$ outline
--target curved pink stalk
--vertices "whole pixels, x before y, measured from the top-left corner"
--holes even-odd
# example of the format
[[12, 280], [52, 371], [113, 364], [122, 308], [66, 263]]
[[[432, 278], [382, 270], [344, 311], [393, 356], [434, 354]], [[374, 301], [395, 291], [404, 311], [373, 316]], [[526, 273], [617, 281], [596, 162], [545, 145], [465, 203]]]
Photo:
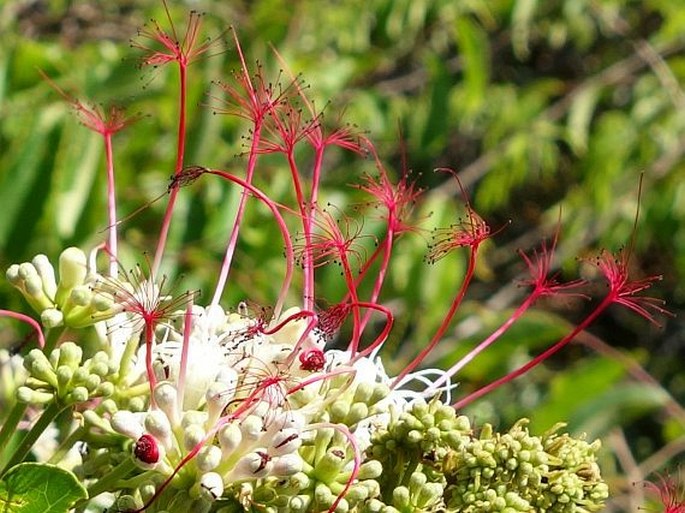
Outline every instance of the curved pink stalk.
[[441, 339], [449, 326], [469, 287], [475, 268], [478, 246], [471, 247], [466, 273], [458, 293], [453, 300], [447, 313], [443, 319], [438, 329], [427, 346], [408, 364], [392, 382], [391, 387], [392, 389], [400, 383], [405, 376], [415, 369], [433, 349]]
[[519, 250], [520, 255], [526, 264], [530, 277], [520, 283], [526, 285], [531, 285], [533, 289], [528, 296], [502, 325], [455, 364], [426, 390], [427, 393], [437, 390], [443, 384], [494, 342], [504, 333], [541, 297], [559, 294], [569, 295], [586, 298], [585, 294], [569, 292], [585, 284], [585, 280], [575, 280], [565, 283], [558, 283], [555, 274], [551, 274], [552, 262], [559, 234], [559, 224], [549, 247], [544, 241], [539, 250], [534, 250], [531, 257]]
[[[350, 361], [350, 365], [361, 358], [369, 355], [377, 348], [386, 341], [389, 334], [392, 328], [394, 320], [392, 313], [388, 308], [373, 302], [360, 302], [357, 306], [368, 309], [370, 314], [371, 309], [383, 313], [386, 317], [386, 322], [382, 331], [370, 345], [355, 355], [353, 357]], [[364, 318], [368, 320], [368, 315]]]
[[[177, 152], [174, 172], [174, 176], [178, 176], [182, 172], [184, 159], [186, 135], [186, 112], [187, 90], [187, 60], [178, 59], [180, 91], [179, 94], [179, 118], [177, 134]], [[163, 219], [151, 272], [152, 277], [157, 276], [165, 249], [176, 200], [179, 191], [179, 187], [173, 187], [169, 192], [169, 198]]]
[[[247, 190], [244, 190], [241, 196], [232, 227], [217, 282], [211, 304], [213, 306], [218, 305], [226, 284], [236, 246], [241, 224], [249, 195]], [[245, 181], [246, 184], [251, 184], [255, 169], [258, 155], [256, 148], [259, 143], [261, 124], [255, 126], [252, 141], [252, 146], [249, 156]]]
[[361, 452], [354, 436], [350, 431], [348, 427], [342, 424], [336, 424], [328, 422], [322, 422], [320, 423], [312, 424], [303, 429], [308, 430], [315, 430], [321, 428], [326, 428], [333, 429], [343, 434], [343, 435], [348, 441], [353, 452], [353, 460], [354, 464], [350, 476], [341, 492], [328, 510], [328, 513], [333, 513], [349, 490], [351, 486], [358, 476], [361, 465]]
[[115, 278], [118, 274], [118, 252], [117, 229], [116, 202], [116, 198], [112, 141], [112, 135], [109, 131], [103, 134], [105, 145], [106, 162], [107, 170], [107, 188], [108, 220], [109, 224], [108, 231], [108, 243], [107, 247], [110, 262], [109, 269], [109, 275]]
[[31, 326], [35, 331], [37, 335], [38, 342], [38, 346], [42, 349], [45, 345], [45, 338], [42, 329], [40, 325], [36, 320], [31, 317], [21, 313], [8, 310], [4, 310], [0, 309], [0, 316], [4, 316], [16, 319], [25, 323]]
[[647, 296], [641, 296], [635, 295], [649, 288], [661, 276], [655, 276], [634, 280], [629, 279], [628, 272], [630, 252], [621, 251], [618, 256], [603, 251], [594, 262], [593, 262], [604, 275], [609, 287], [608, 293], [595, 309], [567, 335], [545, 351], [526, 364], [468, 395], [452, 406], [459, 409], [500, 386], [524, 374], [557, 352], [584, 330], [605, 310], [612, 304], [619, 304], [643, 317], [653, 324], [658, 325], [653, 313], [671, 315], [669, 311], [664, 308], [662, 300]]
[[[294, 267], [294, 254], [292, 242], [288, 228], [286, 223], [279, 211], [275, 202], [259, 189], [254, 186], [247, 180], [242, 179], [222, 170], [203, 168], [207, 173], [222, 177], [239, 185], [245, 189], [243, 198], [247, 198], [248, 191], [254, 195], [268, 207], [272, 213], [279, 227], [284, 241], [286, 261], [286, 268], [284, 280], [274, 309], [274, 316], [279, 316], [286, 298], [287, 294], [292, 278]], [[223, 280], [217, 287], [212, 305], [217, 304], [225, 283], [226, 276]], [[231, 249], [231, 255], [235, 248], [235, 244], [237, 237], [237, 223], [234, 227], [229, 245]]]
[[463, 398], [452, 405], [455, 409], [461, 408], [504, 384], [509, 382], [526, 373], [560, 350], [581, 332], [587, 328], [614, 300], [611, 296], [606, 296], [593, 312], [589, 315], [568, 334], [552, 346], [529, 362], [523, 365], [517, 369], [481, 388]]

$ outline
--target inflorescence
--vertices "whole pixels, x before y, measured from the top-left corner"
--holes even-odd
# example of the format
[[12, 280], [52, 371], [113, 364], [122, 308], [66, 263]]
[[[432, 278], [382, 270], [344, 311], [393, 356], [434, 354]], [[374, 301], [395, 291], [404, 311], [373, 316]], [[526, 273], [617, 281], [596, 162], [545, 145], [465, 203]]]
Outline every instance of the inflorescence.
[[[217, 84], [225, 96], [216, 113], [240, 116], [248, 125], [246, 169], [242, 175], [216, 168], [185, 164], [186, 113], [185, 94], [189, 66], [217, 44], [215, 40], [199, 41], [202, 17], [192, 13], [184, 35], [155, 22], [141, 32], [134, 46], [143, 51], [142, 66], [178, 66], [181, 96], [175, 166], [156, 252], [149, 267], [122, 273], [117, 251], [115, 179], [112, 151], [107, 154], [109, 215], [107, 240], [89, 255], [77, 247], [63, 250], [56, 271], [45, 254], [7, 269], [7, 280], [18, 289], [39, 320], [16, 312], [13, 317], [30, 323], [40, 335], [41, 345], [22, 357], [0, 353], [0, 374], [15, 385], [3, 391], [3, 404], [15, 410], [0, 434], [4, 443], [27, 411], [46, 411], [43, 429], [67, 410], [73, 413], [50, 460], [68, 467], [88, 486], [89, 502], [77, 506], [78, 511], [163, 511], [370, 512], [528, 512], [581, 513], [599, 511], [609, 494], [596, 462], [600, 444], [565, 434], [561, 425], [537, 437], [528, 431], [526, 418], [500, 433], [487, 424], [475, 426], [458, 409], [492, 389], [519, 376], [560, 349], [612, 304], [621, 304], [654, 322], [653, 314], [666, 312], [658, 300], [638, 296], [653, 280], [630, 281], [626, 255], [603, 254], [595, 263], [610, 284], [606, 298], [568, 335], [527, 364], [450, 406], [453, 376], [508, 329], [540, 297], [557, 293], [576, 294], [583, 281], [561, 284], [550, 272], [555, 243], [523, 258], [530, 271], [530, 295], [501, 328], [447, 372], [434, 371], [437, 380], [417, 368], [449, 328], [471, 282], [481, 244], [495, 234], [467, 201], [464, 219], [436, 232], [427, 258], [431, 263], [462, 247], [467, 253], [466, 273], [434, 336], [399, 376], [387, 376], [379, 353], [393, 326], [393, 315], [380, 299], [397, 237], [419, 231], [412, 219], [412, 208], [423, 192], [405, 177], [395, 184], [369, 141], [353, 127], [329, 129], [306, 95], [299, 76], [284, 85], [266, 80], [263, 68], [251, 72], [238, 40], [234, 38], [240, 65], [230, 81]], [[160, 268], [165, 256], [166, 240], [179, 190], [199, 180], [222, 180], [243, 190], [216, 287], [210, 303], [199, 307], [195, 292], [173, 295], [166, 291]], [[269, 209], [280, 231], [285, 254], [283, 283], [273, 308], [257, 311], [243, 302], [228, 310], [219, 305], [247, 209], [256, 201]], [[357, 188], [371, 195], [373, 208], [387, 229], [369, 254], [358, 248], [359, 238], [366, 237], [363, 222], [322, 201], [321, 181], [325, 153], [334, 147], [373, 157], [376, 173], [364, 175]], [[283, 206], [254, 184], [262, 154], [282, 154], [292, 179], [294, 205]], [[344, 299], [323, 309], [316, 288], [318, 270], [329, 265], [339, 266]], [[109, 131], [103, 116], [60, 90], [89, 128], [99, 132], [110, 150], [113, 133], [130, 125], [122, 121]], [[23, 460], [37, 443], [39, 433], [6, 459], [5, 469]], [[345, 322], [352, 326], [345, 350], [330, 348]], [[82, 349], [79, 336], [89, 331], [97, 334], [96, 350]], [[297, 151], [304, 145], [313, 155], [308, 167], [299, 161]], [[369, 336], [370, 318], [379, 320], [381, 328]], [[99, 269], [97, 254], [104, 251], [109, 265]], [[301, 301], [287, 309], [294, 296]]]

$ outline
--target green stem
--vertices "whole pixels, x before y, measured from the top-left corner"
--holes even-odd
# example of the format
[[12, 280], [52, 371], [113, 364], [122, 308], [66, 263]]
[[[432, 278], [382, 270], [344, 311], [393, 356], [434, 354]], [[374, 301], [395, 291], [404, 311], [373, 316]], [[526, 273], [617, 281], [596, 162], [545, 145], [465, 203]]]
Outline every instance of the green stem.
[[[26, 403], [22, 403], [16, 402], [0, 431], [0, 462], [6, 461], [6, 455], [5, 453], [9, 442], [11, 438], [16, 432], [17, 426], [23, 417], [28, 406]], [[45, 354], [49, 356], [49, 353], [55, 348], [58, 341], [64, 331], [64, 326], [50, 330], [47, 335], [45, 346], [43, 350]], [[0, 474], [4, 474], [4, 470]]]
[[92, 498], [106, 491], [111, 491], [115, 489], [115, 484], [129, 473], [137, 468], [132, 458], [128, 457], [105, 475], [101, 477], [91, 486], [87, 489], [89, 498]]
[[87, 431], [85, 427], [81, 426], [76, 429], [65, 438], [56, 451], [48, 461], [48, 463], [52, 464], [56, 464], [63, 459], [76, 442], [82, 438]]
[[0, 478], [4, 475], [7, 470], [22, 461], [26, 456], [38, 438], [55, 418], [68, 407], [56, 403], [52, 403], [41, 415], [39, 419], [21, 441], [11, 458], [4, 465], [0, 471]]
[[45, 345], [43, 349], [44, 354], [49, 357], [51, 352], [55, 349], [60, 338], [63, 333], [66, 327], [62, 326], [61, 327], [52, 329], [48, 332]]
[[[26, 403], [15, 402], [15, 403], [6, 420], [0, 432], [0, 456], [2, 456], [6, 450], [6, 446], [11, 437], [15, 432], [19, 422], [23, 417], [27, 407]], [[4, 458], [0, 458], [1, 462]]]

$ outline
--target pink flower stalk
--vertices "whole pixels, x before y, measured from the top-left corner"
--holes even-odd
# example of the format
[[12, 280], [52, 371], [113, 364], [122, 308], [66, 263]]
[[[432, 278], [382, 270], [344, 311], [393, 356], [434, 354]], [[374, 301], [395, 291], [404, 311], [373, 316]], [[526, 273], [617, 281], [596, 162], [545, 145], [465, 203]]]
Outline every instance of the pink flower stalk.
[[[179, 71], [179, 106], [177, 140], [177, 150], [174, 175], [178, 175], [183, 169], [186, 135], [187, 72], [188, 66], [206, 53], [217, 44], [218, 38], [199, 41], [202, 19], [203, 15], [195, 11], [190, 11], [184, 34], [179, 36], [172, 18], [167, 1], [163, 0], [163, 4], [170, 30], [166, 31], [155, 19], [138, 32], [139, 38], [131, 42], [131, 46], [145, 52], [141, 62], [143, 66], [159, 67], [176, 61]], [[163, 221], [152, 267], [152, 275], [156, 276], [159, 270], [167, 239], [172, 215], [178, 192], [178, 188], [174, 188], [169, 191], [170, 195]]]
[[552, 267], [552, 261], [558, 238], [559, 233], [557, 229], [549, 249], [547, 244], [543, 242], [539, 250], [535, 249], [530, 257], [519, 249], [519, 253], [527, 266], [530, 277], [520, 281], [521, 285], [531, 286], [532, 290], [526, 298], [502, 325], [455, 364], [428, 388], [426, 392], [435, 391], [475, 358], [480, 353], [495, 342], [503, 334], [541, 297], [562, 294], [588, 298], [583, 294], [571, 291], [585, 284], [585, 280], [575, 280], [564, 283], [558, 283], [556, 274], [550, 274]]
[[647, 481], [643, 483], [644, 487], [659, 499], [663, 508], [662, 513], [685, 513], [685, 482], [681, 481], [679, 482], [670, 475], [657, 475], [657, 482], [653, 482]]
[[[456, 248], [469, 247], [469, 254], [467, 268], [461, 285], [440, 325], [428, 344], [400, 373], [392, 383], [392, 387], [398, 386], [408, 374], [414, 370], [425, 358], [443, 337], [464, 297], [474, 274], [478, 251], [481, 244], [492, 235], [490, 227], [473, 209], [467, 199], [465, 206], [467, 217], [449, 228], [435, 230], [435, 243], [430, 248], [428, 259], [432, 264], [442, 258]], [[441, 170], [452, 173], [461, 188], [461, 183], [455, 173], [449, 169]], [[462, 194], [467, 198], [465, 191], [462, 187]]]
[[504, 384], [509, 382], [526, 373], [560, 350], [591, 324], [612, 304], [619, 304], [637, 313], [655, 325], [659, 325], [655, 318], [655, 314], [673, 315], [663, 307], [664, 301], [656, 298], [636, 295], [650, 287], [656, 281], [660, 280], [662, 276], [652, 276], [632, 281], [629, 277], [629, 252], [621, 250], [617, 255], [604, 251], [592, 262], [602, 272], [607, 282], [609, 290], [603, 299], [588, 316], [584, 319], [569, 333], [542, 353], [526, 364], [461, 399], [454, 404], [454, 408], [460, 408], [468, 404]]
[[[233, 74], [235, 85], [218, 83], [219, 87], [227, 94], [229, 101], [229, 107], [215, 109], [215, 113], [236, 115], [252, 121], [251, 138], [245, 179], [245, 183], [251, 184], [259, 153], [265, 119], [270, 114], [286, 105], [287, 89], [282, 89], [279, 81], [275, 84], [267, 83], [259, 66], [254, 78], [250, 73], [238, 39], [234, 32], [234, 38], [241, 66], [240, 71]], [[245, 190], [241, 197], [231, 231], [211, 304], [217, 305], [223, 293], [226, 283], [234, 254], [249, 191]]]
[[[373, 303], [377, 301], [386, 277], [394, 243], [397, 237], [407, 232], [417, 231], [417, 227], [409, 221], [414, 206], [423, 191], [408, 180], [408, 174], [405, 172], [396, 184], [391, 181], [372, 144], [368, 142], [367, 144], [374, 156], [378, 173], [377, 177], [366, 174], [362, 177], [362, 183], [353, 187], [366, 192], [375, 198], [376, 207], [385, 210], [381, 217], [386, 223], [386, 234], [382, 241], [360, 271], [357, 283], [361, 282], [375, 260], [382, 254], [382, 259], [374, 283], [369, 302]], [[363, 330], [369, 320], [371, 312], [366, 312], [360, 328]]]
[[45, 347], [45, 338], [41, 327], [39, 323], [34, 319], [26, 315], [21, 313], [8, 310], [0, 309], [0, 316], [4, 316], [16, 319], [25, 323], [32, 327], [35, 332], [36, 332], [38, 345], [41, 349]]
[[328, 209], [318, 209], [318, 217], [316, 221], [316, 226], [321, 231], [309, 234], [309, 240], [305, 239], [300, 249], [300, 258], [306, 274], [308, 267], [315, 268], [332, 263], [339, 264], [342, 269], [341, 273], [344, 279], [350, 299], [353, 317], [353, 334], [348, 349], [352, 354], [356, 354], [361, 334], [361, 328], [357, 284], [353, 275], [351, 259], [355, 261], [359, 269], [363, 266], [365, 259], [364, 250], [359, 244], [359, 239], [370, 236], [362, 234], [362, 222], [346, 216], [336, 219]]
[[116, 198], [114, 161], [112, 143], [113, 135], [140, 119], [143, 115], [139, 114], [127, 117], [122, 108], [112, 105], [107, 110], [95, 105], [89, 106], [67, 93], [43, 72], [39, 70], [43, 79], [71, 105], [81, 123], [89, 129], [101, 135], [104, 141], [107, 176], [108, 231], [108, 242], [106, 248], [110, 260], [109, 275], [113, 277], [118, 273], [118, 250]]

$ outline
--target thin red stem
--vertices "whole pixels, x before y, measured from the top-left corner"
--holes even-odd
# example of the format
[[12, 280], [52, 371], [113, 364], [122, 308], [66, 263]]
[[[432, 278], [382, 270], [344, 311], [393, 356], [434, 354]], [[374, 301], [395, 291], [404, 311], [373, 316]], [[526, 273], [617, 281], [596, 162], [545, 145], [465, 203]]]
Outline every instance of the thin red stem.
[[[184, 159], [186, 134], [186, 112], [187, 90], [187, 62], [183, 61], [179, 61], [179, 80], [180, 84], [179, 95], [179, 118], [177, 138], [177, 152], [175, 165], [174, 176], [178, 176], [182, 172]], [[156, 276], [160, 268], [168, 237], [170, 226], [179, 188], [175, 187], [170, 190], [169, 198], [163, 220], [151, 272], [152, 277]]]
[[538, 365], [561, 349], [572, 340], [581, 332], [587, 328], [600, 314], [614, 302], [616, 298], [612, 290], [591, 313], [568, 334], [552, 346], [526, 364], [491, 383], [481, 388], [470, 394], [453, 404], [454, 409], [458, 409], [465, 406], [502, 385], [509, 382], [526, 373], [531, 369]]
[[401, 380], [418, 366], [442, 338], [463, 299], [472, 279], [475, 268], [478, 246], [471, 246], [467, 268], [464, 279], [458, 292], [441, 324], [429, 343], [405, 369], [396, 377], [390, 388], [396, 387]]
[[382, 331], [370, 345], [353, 357], [349, 364], [351, 364], [361, 358], [369, 355], [378, 347], [387, 340], [387, 338], [392, 328], [394, 320], [392, 313], [389, 309], [381, 305], [371, 302], [360, 302], [357, 306], [368, 309], [369, 313], [365, 318], [366, 321], [372, 310], [378, 311], [386, 315], [386, 323]]
[[430, 386], [426, 389], [426, 393], [436, 390], [451, 377], [453, 376], [474, 359], [479, 354], [493, 343], [514, 324], [539, 297], [536, 289], [525, 300], [511, 315], [502, 325], [455, 364]]
[[[271, 211], [279, 227], [284, 241], [286, 261], [286, 268], [284, 280], [274, 310], [274, 315], [279, 316], [284, 303], [291, 283], [294, 267], [294, 255], [292, 242], [288, 228], [286, 223], [279, 211], [277, 205], [264, 193], [249, 182], [249, 178], [244, 180], [222, 170], [211, 169], [207, 169], [207, 172], [233, 182], [244, 188], [240, 209], [244, 208], [243, 201], [249, 197], [250, 193], [255, 196], [265, 204]], [[236, 220], [228, 247], [224, 264], [227, 264], [225, 276], [219, 280], [212, 305], [217, 304], [226, 281], [227, 273], [235, 246], [235, 238], [237, 238], [239, 219], [243, 215], [236, 216]], [[251, 175], [250, 171], [247, 175]]]
[[[234, 220], [221, 268], [211, 305], [213, 306], [218, 305], [226, 284], [236, 246], [241, 224], [244, 216], [245, 207], [250, 194], [248, 190], [244, 190], [242, 194]], [[246, 177], [244, 183], [247, 186], [251, 186], [258, 155], [257, 151], [260, 138], [262, 124], [261, 120], [256, 120], [255, 122], [251, 147], [247, 166]], [[283, 291], [279, 297], [279, 301], [284, 294]], [[267, 197], [262, 194], [263, 199]]]
[[41, 327], [39, 323], [34, 319], [24, 314], [8, 310], [4, 310], [0, 309], [0, 316], [5, 316], [10, 317], [23, 322], [30, 325], [35, 331], [37, 335], [38, 341], [38, 346], [42, 349], [45, 345], [45, 338]]

